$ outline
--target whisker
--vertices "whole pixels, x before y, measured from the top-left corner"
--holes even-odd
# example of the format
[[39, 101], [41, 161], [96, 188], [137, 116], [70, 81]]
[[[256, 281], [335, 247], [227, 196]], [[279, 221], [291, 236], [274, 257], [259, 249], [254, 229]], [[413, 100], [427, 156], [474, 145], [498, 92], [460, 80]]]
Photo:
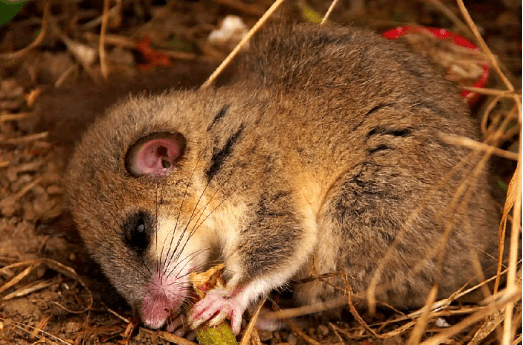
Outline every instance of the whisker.
[[[188, 188], [192, 180], [201, 157], [198, 157], [197, 161], [195, 163], [188, 181], [187, 182], [183, 197], [180, 206], [174, 228], [171, 233], [172, 233], [171, 242], [170, 240], [169, 248], [166, 255], [166, 263], [170, 261], [169, 256], [170, 256], [170, 252], [174, 238], [174, 233], [176, 232], [177, 226], [179, 222], [180, 216], [182, 211], [183, 205], [186, 199], [188, 191]], [[178, 248], [180, 243], [182, 240], [184, 234], [183, 232], [179, 239], [173, 252], [176, 252], [177, 248]], [[164, 244], [165, 246], [165, 241]]]

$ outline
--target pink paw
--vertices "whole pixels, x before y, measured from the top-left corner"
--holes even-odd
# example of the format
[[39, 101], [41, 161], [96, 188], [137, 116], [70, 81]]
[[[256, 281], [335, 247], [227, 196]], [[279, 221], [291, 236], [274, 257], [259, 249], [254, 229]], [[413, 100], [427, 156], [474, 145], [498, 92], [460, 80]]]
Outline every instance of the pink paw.
[[206, 297], [195, 305], [190, 320], [192, 327], [195, 328], [208, 321], [210, 326], [217, 325], [227, 318], [231, 320], [231, 325], [233, 333], [237, 335], [240, 331], [243, 312], [245, 308], [241, 305], [237, 299], [238, 296], [232, 297], [229, 296], [230, 292], [224, 289], [216, 289], [209, 292]]
[[189, 323], [186, 317], [182, 313], [174, 319], [168, 319], [167, 322], [166, 331], [174, 334], [180, 337], [184, 337], [188, 340], [192, 341], [196, 338], [195, 332], [191, 331]]

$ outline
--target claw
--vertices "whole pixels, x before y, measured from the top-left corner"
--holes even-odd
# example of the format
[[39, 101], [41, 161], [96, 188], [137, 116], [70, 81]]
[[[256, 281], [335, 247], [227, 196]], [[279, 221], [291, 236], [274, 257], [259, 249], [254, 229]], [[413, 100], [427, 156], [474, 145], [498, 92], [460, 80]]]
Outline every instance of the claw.
[[181, 336], [185, 335], [189, 330], [187, 319], [182, 315], [180, 315], [170, 321], [169, 319], [166, 327], [166, 331], [171, 333], [175, 332], [176, 335], [180, 335], [181, 332]]

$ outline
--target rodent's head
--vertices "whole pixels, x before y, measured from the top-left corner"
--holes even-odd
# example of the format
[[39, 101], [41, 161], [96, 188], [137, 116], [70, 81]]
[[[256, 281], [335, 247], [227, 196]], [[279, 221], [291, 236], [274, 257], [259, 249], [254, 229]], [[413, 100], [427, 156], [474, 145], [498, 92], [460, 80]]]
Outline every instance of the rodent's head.
[[[201, 215], [204, 211], [198, 203], [201, 196], [195, 193], [194, 171], [198, 169], [198, 144], [203, 140], [188, 126], [199, 126], [198, 119], [187, 120], [182, 118], [188, 113], [194, 113], [190, 95], [180, 94], [178, 101], [166, 96], [133, 98], [113, 108], [106, 117], [97, 121], [81, 140], [70, 163], [66, 183], [70, 204], [81, 235], [94, 258], [100, 263], [106, 275], [132, 306], [140, 311], [141, 317], [148, 326], [155, 328], [162, 326], [171, 314], [179, 309], [188, 292], [188, 273], [203, 263], [207, 244], [201, 237], [202, 229]], [[192, 133], [189, 139], [186, 133]]]

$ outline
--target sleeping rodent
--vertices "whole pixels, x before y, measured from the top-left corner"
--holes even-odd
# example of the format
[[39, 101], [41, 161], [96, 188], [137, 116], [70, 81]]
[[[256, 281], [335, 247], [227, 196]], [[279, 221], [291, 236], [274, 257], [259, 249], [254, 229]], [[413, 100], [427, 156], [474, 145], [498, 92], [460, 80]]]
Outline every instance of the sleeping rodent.
[[[478, 139], [478, 133], [456, 88], [429, 63], [399, 44], [364, 29], [310, 26], [306, 25], [266, 30], [240, 59], [235, 77], [226, 85], [191, 91], [174, 91], [158, 96], [136, 96], [119, 103], [89, 129], [77, 147], [70, 164], [66, 184], [74, 217], [87, 247], [116, 288], [139, 313], [145, 325], [156, 329], [168, 323], [179, 325], [178, 315], [190, 301], [189, 272], [204, 270], [218, 261], [225, 262], [226, 288], [213, 290], [195, 306], [189, 319], [194, 327], [209, 319], [213, 324], [230, 317], [234, 333], [238, 334], [244, 309], [272, 290], [312, 274], [343, 272], [353, 292], [364, 294], [386, 254], [387, 259], [381, 272], [376, 298], [398, 308], [422, 307], [434, 283], [438, 281], [438, 298], [444, 298], [477, 277], [477, 262], [486, 267], [496, 262], [498, 214], [492, 200], [487, 171], [472, 179], [472, 165], [465, 160], [471, 150], [443, 142], [439, 132]], [[340, 290], [316, 280], [296, 287], [294, 292], [298, 303], [311, 304], [339, 297], [344, 287], [342, 278], [331, 280]], [[447, 232], [444, 259], [440, 263], [438, 247]], [[474, 194], [455, 194], [465, 185]], [[468, 199], [467, 208], [459, 202]]]

